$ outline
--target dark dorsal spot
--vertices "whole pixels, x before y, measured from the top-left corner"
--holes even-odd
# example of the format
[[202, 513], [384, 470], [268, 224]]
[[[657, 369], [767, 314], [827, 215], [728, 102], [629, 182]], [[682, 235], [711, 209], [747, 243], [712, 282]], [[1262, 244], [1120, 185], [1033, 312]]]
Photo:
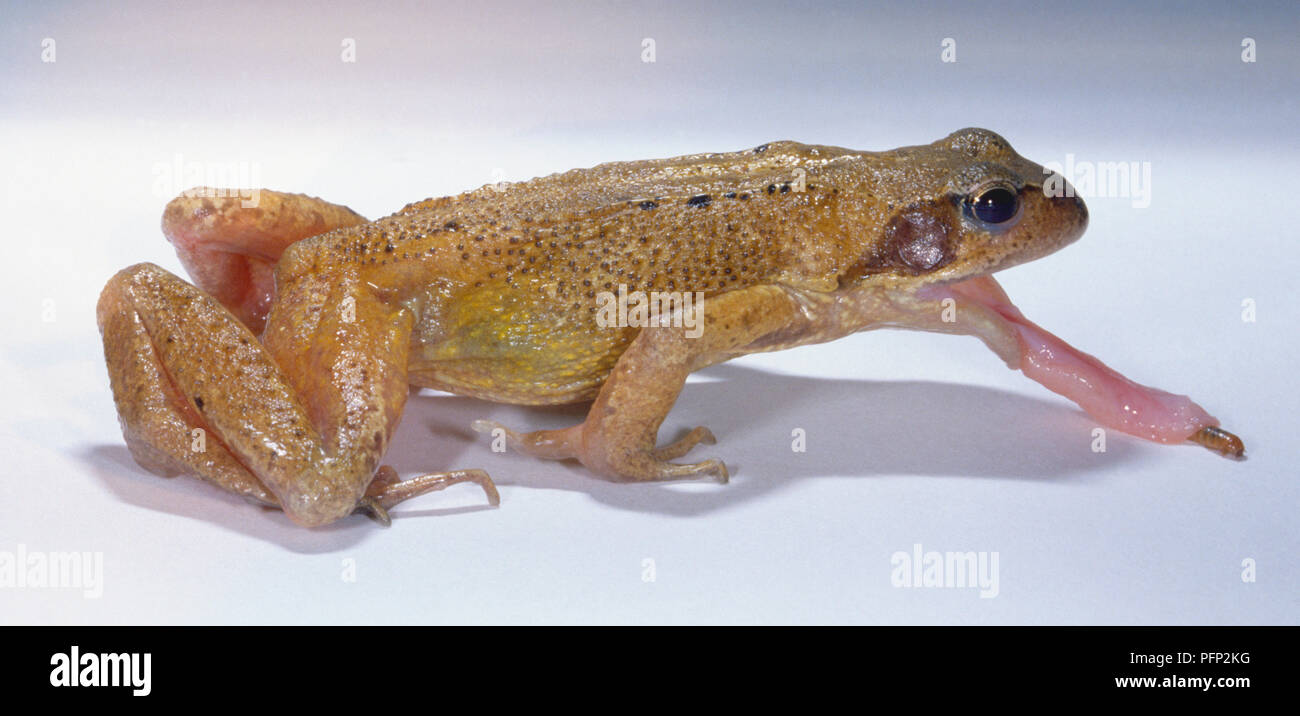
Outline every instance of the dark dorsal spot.
[[459, 228], [459, 224], [454, 220], [452, 221], [447, 221], [442, 227], [448, 230], [455, 230]]
[[773, 194], [776, 190], [776, 185], [774, 184], [769, 184], [766, 190], [768, 194]]
[[754, 148], [753, 153], [760, 154], [764, 152], [769, 148], [770, 144], [764, 144]]
[[703, 194], [692, 197], [686, 203], [691, 206], [706, 207], [711, 201], [711, 196], [707, 194]]
[[724, 194], [724, 197], [729, 199], [733, 199], [737, 196], [735, 192], [728, 192]]
[[883, 236], [884, 258], [886, 262], [905, 268], [914, 274], [931, 271], [949, 263], [954, 257], [950, 240], [951, 230], [949, 223], [936, 212], [930, 213], [919, 207], [902, 212], [893, 218], [886, 227]]
[[789, 192], [790, 190], [790, 186], [787, 182], [781, 186], [780, 191], [784, 194]]
[[204, 400], [199, 396], [194, 396], [194, 401], [198, 409], [201, 410], [204, 408]]
[[389, 243], [384, 248], [385, 252], [392, 252], [396, 249], [395, 248], [393, 244]]
[[639, 207], [643, 210], [649, 210], [657, 208], [658, 204], [654, 201], [647, 200], [640, 202]]
[[751, 196], [747, 193], [743, 193], [738, 196], [738, 199], [742, 200], [748, 200]]

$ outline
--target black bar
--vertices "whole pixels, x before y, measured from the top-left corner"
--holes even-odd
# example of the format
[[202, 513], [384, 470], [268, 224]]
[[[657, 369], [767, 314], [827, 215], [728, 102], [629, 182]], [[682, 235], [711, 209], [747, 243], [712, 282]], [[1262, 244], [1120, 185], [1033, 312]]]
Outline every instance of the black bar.
[[[810, 689], [869, 697], [879, 689], [929, 701], [1023, 694], [1104, 694], [1116, 698], [1199, 699], [1229, 696], [1236, 699], [1289, 694], [1296, 685], [1295, 627], [865, 627], [793, 629], [522, 629], [408, 627], [12, 627], [4, 629], [0, 661], [0, 683], [6, 696], [30, 695], [47, 704], [86, 700], [188, 704], [243, 698], [265, 690], [293, 689], [295, 703], [333, 705], [349, 700], [414, 689], [428, 700], [442, 688], [453, 689], [458, 698], [485, 689], [495, 698], [531, 685], [582, 700], [596, 686], [630, 688], [629, 700], [665, 698], [688, 687], [770, 693]], [[144, 654], [149, 656], [148, 695], [135, 696], [133, 686], [71, 686], [69, 669], [57, 670], [76, 648], [80, 663], [120, 670], [123, 658], [103, 659], [92, 654], [136, 654], [134, 676], [143, 676]], [[1153, 678], [1155, 682], [1118, 684], [1117, 679]], [[1209, 688], [1178, 679], [1214, 679]]]

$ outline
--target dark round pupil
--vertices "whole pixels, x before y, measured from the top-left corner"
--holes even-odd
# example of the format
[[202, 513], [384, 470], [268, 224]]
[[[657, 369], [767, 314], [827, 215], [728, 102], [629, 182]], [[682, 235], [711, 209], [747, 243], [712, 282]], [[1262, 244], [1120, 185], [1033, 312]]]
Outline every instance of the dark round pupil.
[[998, 187], [987, 190], [975, 198], [972, 207], [973, 213], [982, 221], [993, 224], [999, 224], [1009, 220], [1015, 215], [1017, 207], [1017, 196], [1011, 191], [1005, 188]]

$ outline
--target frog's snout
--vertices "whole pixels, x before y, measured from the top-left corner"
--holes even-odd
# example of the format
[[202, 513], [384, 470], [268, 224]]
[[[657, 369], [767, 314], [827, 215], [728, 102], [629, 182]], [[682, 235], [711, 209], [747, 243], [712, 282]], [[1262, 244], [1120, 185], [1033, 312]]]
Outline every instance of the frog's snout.
[[1089, 213], [1085, 203], [1071, 183], [1058, 173], [1051, 173], [1044, 168], [1044, 173], [1049, 175], [1042, 186], [1043, 196], [1048, 199], [1049, 214], [1055, 218], [1057, 233], [1067, 237], [1062, 243], [1069, 243], [1083, 234], [1087, 227], [1089, 219]]
[[1058, 231], [1062, 238], [1062, 245], [1075, 241], [1085, 232], [1089, 222], [1089, 213], [1085, 202], [1071, 191], [1071, 195], [1051, 198], [1053, 213], [1060, 217], [1058, 221]]

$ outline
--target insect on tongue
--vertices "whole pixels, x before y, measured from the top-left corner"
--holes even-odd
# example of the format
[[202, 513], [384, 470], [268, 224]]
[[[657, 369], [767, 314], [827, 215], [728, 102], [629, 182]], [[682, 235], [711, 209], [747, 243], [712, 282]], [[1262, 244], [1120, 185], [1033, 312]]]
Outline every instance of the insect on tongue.
[[1226, 455], [1241, 457], [1245, 448], [1236, 436], [1218, 427], [1219, 421], [1189, 398], [1135, 383], [1088, 354], [1082, 352], [1027, 319], [1010, 301], [992, 276], [981, 276], [945, 286], [956, 297], [984, 305], [994, 311], [1013, 327], [1019, 340], [1021, 370], [1029, 377], [1051, 390], [1072, 400], [1103, 425], [1151, 441], [1173, 444], [1191, 440]]

